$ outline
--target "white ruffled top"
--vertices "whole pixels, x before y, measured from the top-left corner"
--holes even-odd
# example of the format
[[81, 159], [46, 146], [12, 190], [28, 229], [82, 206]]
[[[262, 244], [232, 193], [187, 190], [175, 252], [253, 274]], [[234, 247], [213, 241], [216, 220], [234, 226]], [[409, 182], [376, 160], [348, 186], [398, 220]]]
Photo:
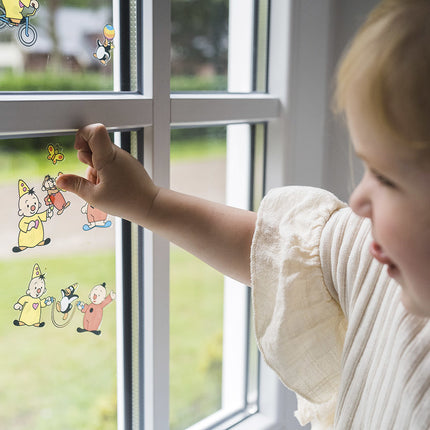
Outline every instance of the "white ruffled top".
[[400, 286], [389, 278], [384, 267], [370, 256], [370, 223], [356, 216], [347, 206], [326, 190], [304, 187], [287, 187], [272, 190], [265, 198], [260, 207], [251, 251], [251, 269], [256, 336], [260, 350], [265, 360], [286, 386], [296, 392], [298, 399], [297, 419], [303, 425], [311, 421], [313, 430], [326, 429], [404, 429], [430, 430], [430, 320], [408, 314], [400, 301]]

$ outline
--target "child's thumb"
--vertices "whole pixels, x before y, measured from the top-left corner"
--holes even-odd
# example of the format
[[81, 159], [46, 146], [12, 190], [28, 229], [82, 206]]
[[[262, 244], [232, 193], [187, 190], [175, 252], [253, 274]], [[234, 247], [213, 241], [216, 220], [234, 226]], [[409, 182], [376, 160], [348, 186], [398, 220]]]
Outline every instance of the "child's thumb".
[[56, 181], [57, 187], [63, 189], [63, 190], [72, 192], [77, 195], [84, 200], [88, 202], [91, 198], [93, 192], [94, 184], [93, 184], [84, 178], [76, 175], [68, 174], [63, 174], [58, 177]]

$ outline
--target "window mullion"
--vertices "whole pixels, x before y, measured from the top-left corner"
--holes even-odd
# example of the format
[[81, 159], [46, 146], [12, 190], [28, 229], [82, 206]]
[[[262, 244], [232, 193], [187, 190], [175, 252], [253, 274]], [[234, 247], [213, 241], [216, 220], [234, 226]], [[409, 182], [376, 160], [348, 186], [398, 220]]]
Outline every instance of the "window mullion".
[[278, 98], [267, 94], [249, 93], [251, 94], [230, 94], [222, 93], [220, 94], [204, 94], [200, 95], [192, 94], [188, 95], [182, 94], [173, 94], [171, 97], [171, 120], [173, 125], [212, 124], [216, 124], [240, 122], [259, 122], [271, 120], [278, 118], [280, 113], [280, 103]]
[[[102, 122], [111, 130], [138, 128], [152, 123], [152, 99], [143, 96], [131, 94], [105, 95], [86, 94], [72, 95], [45, 94], [37, 95], [22, 95], [17, 94], [0, 96], [0, 111], [2, 115], [0, 137], [15, 136], [57, 134], [71, 133], [83, 126], [90, 123]], [[22, 118], [27, 118], [23, 122]]]
[[[144, 307], [143, 345], [144, 379], [145, 383], [143, 403], [144, 411], [144, 429], [169, 429], [169, 269], [169, 246], [167, 241], [145, 230], [143, 237], [143, 254], [144, 277], [143, 281]], [[152, 126], [144, 129], [144, 164], [154, 181], [161, 186], [168, 187], [170, 180], [170, 55], [170, 0], [153, 0], [144, 2], [143, 21], [144, 41], [143, 50], [144, 78], [143, 85], [144, 95], [152, 98]]]

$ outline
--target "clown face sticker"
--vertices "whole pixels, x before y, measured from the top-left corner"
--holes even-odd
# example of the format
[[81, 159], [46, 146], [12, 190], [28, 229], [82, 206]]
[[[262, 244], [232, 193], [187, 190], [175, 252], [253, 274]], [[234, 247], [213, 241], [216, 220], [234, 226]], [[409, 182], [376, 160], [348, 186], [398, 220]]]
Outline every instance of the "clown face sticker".
[[45, 275], [41, 273], [40, 266], [36, 263], [33, 267], [32, 274], [26, 293], [26, 294], [17, 300], [13, 307], [15, 310], [20, 311], [20, 315], [18, 319], [14, 320], [13, 323], [16, 326], [25, 326], [23, 325], [38, 327], [42, 327], [46, 324], [41, 321], [41, 308], [52, 305], [53, 299], [51, 296], [44, 299], [42, 297], [46, 292], [45, 279]]
[[77, 333], [90, 332], [96, 335], [100, 335], [101, 333], [100, 327], [103, 316], [103, 308], [112, 302], [116, 297], [116, 293], [112, 290], [108, 295], [105, 282], [101, 284], [93, 287], [89, 294], [89, 298], [92, 303], [87, 304], [80, 301], [77, 304], [78, 309], [84, 314], [83, 323], [83, 328], [79, 327], [77, 329]]
[[41, 206], [39, 199], [35, 193], [33, 188], [30, 188], [21, 178], [18, 182], [18, 193], [19, 197], [18, 202], [18, 214], [21, 218], [19, 225], [18, 246], [13, 247], [12, 251], [16, 253], [23, 251], [28, 248], [33, 248], [37, 246], [43, 246], [50, 243], [50, 238], [44, 238], [44, 232], [43, 223], [52, 217], [53, 213], [52, 207], [48, 207], [48, 209], [43, 212], [38, 212]]

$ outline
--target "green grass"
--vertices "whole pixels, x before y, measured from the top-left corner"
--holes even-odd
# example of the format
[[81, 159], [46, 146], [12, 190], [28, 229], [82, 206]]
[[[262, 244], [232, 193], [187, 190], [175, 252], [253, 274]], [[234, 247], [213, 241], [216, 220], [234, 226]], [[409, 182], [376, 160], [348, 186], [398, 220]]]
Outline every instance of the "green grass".
[[[15, 327], [11, 322], [20, 315], [12, 306], [25, 293], [34, 262], [34, 258], [0, 261], [4, 287], [1, 292], [0, 333], [3, 354], [0, 359], [0, 378], [2, 382], [0, 393], [0, 421], [9, 429], [57, 430], [60, 419], [62, 430], [113, 429], [116, 424], [116, 370], [115, 303], [105, 307], [101, 337], [86, 333], [78, 334], [75, 329], [82, 324], [82, 315], [76, 311], [69, 326], [59, 329], [54, 327], [51, 320], [51, 308], [45, 307], [42, 314], [47, 326], [39, 329], [31, 327]], [[171, 349], [170, 372], [171, 430], [180, 430], [220, 408], [221, 379], [223, 283], [222, 276], [206, 265], [178, 248], [173, 248], [171, 255]], [[71, 283], [78, 281], [80, 298], [88, 303], [87, 295], [92, 286], [103, 281], [114, 286], [114, 253], [102, 253], [90, 257], [83, 255], [47, 258], [38, 262], [46, 273], [47, 296], [59, 297], [66, 279]], [[54, 311], [54, 319], [61, 323], [61, 315]]]
[[[13, 309], [14, 304], [25, 292], [31, 276], [34, 258], [16, 260], [10, 259], [0, 262], [5, 288], [1, 289], [0, 334], [2, 349], [0, 361], [2, 388], [0, 392], [0, 421], [6, 429], [58, 430], [93, 429], [98, 427], [102, 421], [101, 406], [107, 402], [115, 414], [116, 403], [112, 402], [116, 392], [116, 336], [115, 301], [105, 308], [100, 337], [89, 333], [77, 334], [76, 327], [82, 326], [83, 314], [76, 311], [67, 327], [59, 329], [52, 324], [52, 307], [45, 307], [42, 311], [42, 319], [47, 325], [42, 328], [13, 326], [12, 322], [19, 317], [19, 312]], [[88, 302], [88, 294], [92, 287], [101, 282], [106, 282], [109, 290], [114, 288], [114, 253], [102, 253], [93, 256], [77, 255], [41, 259], [37, 261], [46, 275], [47, 296], [61, 297], [60, 289], [66, 287], [65, 283], [79, 282], [78, 294], [83, 301]], [[61, 314], [54, 310], [54, 319], [62, 323]]]
[[[63, 162], [58, 162], [55, 166], [47, 161], [48, 151], [46, 149], [49, 143], [56, 144], [58, 139], [49, 138], [43, 139], [39, 138], [35, 139], [35, 143], [38, 147], [38, 149], [15, 150], [11, 151], [8, 147], [8, 141], [0, 141], [0, 184], [15, 183], [18, 178], [39, 178], [47, 174], [47, 166], [50, 166], [50, 170], [57, 172], [62, 170], [63, 173], [72, 172], [85, 172], [86, 166], [81, 163], [77, 158], [76, 151], [72, 148], [74, 139], [73, 135], [61, 138], [64, 142], [61, 146], [65, 158]], [[170, 154], [172, 163], [183, 161], [196, 161], [209, 158], [213, 159], [225, 157], [225, 138], [219, 137], [193, 137], [187, 139], [173, 140]], [[26, 144], [28, 142], [16, 142], [17, 146], [22, 143]]]
[[223, 312], [223, 276], [186, 252], [176, 247], [171, 247], [171, 297], [170, 351], [171, 355], [170, 366], [170, 421], [172, 430], [180, 430], [192, 424], [218, 409], [221, 405], [222, 324]]
[[36, 151], [24, 152], [21, 151], [17, 152], [1, 153], [0, 158], [0, 184], [15, 183], [18, 178], [42, 178], [47, 173], [47, 165], [50, 170], [57, 172], [62, 171], [64, 173], [69, 172], [85, 172], [85, 167], [77, 158], [76, 151], [70, 149], [62, 151], [67, 161], [67, 172], [61, 163], [57, 163], [56, 165], [49, 165], [44, 157], [36, 156]]
[[202, 138], [200, 139], [195, 139], [187, 141], [182, 141], [174, 142], [171, 146], [171, 160], [173, 163], [179, 161], [196, 161], [210, 158], [212, 159], [225, 157], [225, 139], [208, 139]]
[[172, 75], [170, 84], [172, 92], [179, 92], [202, 91], [227, 91], [227, 76], [221, 75], [218, 76], [204, 77], [188, 75]]
[[[112, 91], [113, 87], [113, 79], [111, 74], [107, 69], [102, 72], [73, 72], [62, 69], [61, 73], [46, 71], [32, 71], [28, 73], [16, 73], [9, 70], [0, 72], [0, 91]], [[227, 77], [222, 75], [209, 77], [203, 77], [188, 75], [174, 75], [171, 79], [171, 91], [176, 92], [205, 91], [227, 91]]]
[[112, 91], [113, 87], [113, 78], [108, 74], [93, 72], [73, 72], [62, 70], [61, 73], [55, 72], [43, 72], [33, 71], [30, 73], [16, 73], [11, 71], [7, 71], [0, 73], [0, 91]]

